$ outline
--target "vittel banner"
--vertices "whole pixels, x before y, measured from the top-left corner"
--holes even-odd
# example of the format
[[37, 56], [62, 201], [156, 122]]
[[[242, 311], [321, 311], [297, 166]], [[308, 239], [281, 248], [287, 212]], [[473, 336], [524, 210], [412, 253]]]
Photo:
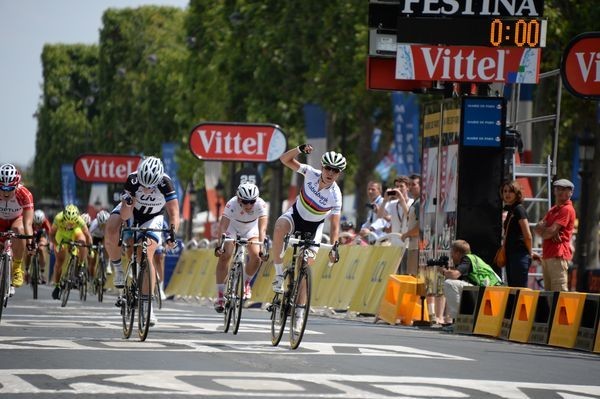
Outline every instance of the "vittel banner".
[[600, 32], [588, 32], [577, 36], [569, 43], [563, 54], [561, 69], [562, 78], [566, 88], [574, 95], [583, 98], [600, 100]]
[[137, 155], [98, 154], [84, 154], [77, 158], [74, 163], [73, 167], [76, 177], [85, 182], [102, 183], [124, 183], [128, 175], [136, 171], [141, 158]]
[[425, 17], [448, 16], [475, 17], [509, 16], [520, 17], [539, 17], [543, 15], [544, 4], [544, 0], [400, 0], [400, 12], [402, 16], [420, 16]]
[[236, 161], [243, 162], [269, 162], [277, 160], [286, 150], [287, 143], [285, 135], [279, 126], [272, 124], [256, 124], [234, 123], [208, 122], [197, 125], [192, 131], [189, 140], [190, 151], [198, 158], [204, 160]]
[[495, 82], [508, 83], [537, 83], [539, 79], [539, 67], [541, 55], [541, 48], [493, 48], [477, 46], [439, 46], [398, 44], [397, 53], [395, 78], [401, 80], [417, 80], [491, 83]]

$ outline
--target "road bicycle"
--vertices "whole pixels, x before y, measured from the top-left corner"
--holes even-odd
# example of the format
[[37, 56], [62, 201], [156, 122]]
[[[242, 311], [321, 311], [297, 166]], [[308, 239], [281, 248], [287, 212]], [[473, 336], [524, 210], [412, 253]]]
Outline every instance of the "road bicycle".
[[41, 234], [35, 234], [35, 252], [30, 258], [28, 267], [29, 283], [32, 289], [33, 299], [36, 300], [38, 299], [38, 286], [42, 279], [40, 267], [40, 257], [44, 256], [43, 253], [44, 248], [48, 249], [48, 244], [40, 244]]
[[[133, 250], [132, 255], [125, 271], [125, 283], [116, 305], [121, 309], [123, 328], [123, 335], [127, 340], [131, 335], [137, 307], [138, 315], [138, 336], [141, 341], [145, 341], [147, 337], [150, 324], [150, 320], [152, 303], [152, 274], [147, 253], [148, 241], [149, 239], [148, 232], [168, 233], [170, 237], [174, 237], [174, 228], [172, 225], [170, 229], [158, 229], [139, 227], [123, 227], [122, 225], [118, 245], [122, 247], [124, 238], [124, 233], [133, 232]], [[139, 257], [137, 248], [141, 250]]]
[[77, 241], [64, 241], [59, 244], [68, 246], [69, 258], [66, 269], [63, 265], [60, 282], [60, 293], [61, 307], [65, 307], [68, 302], [71, 289], [78, 289], [81, 302], [87, 299], [87, 282], [88, 278], [87, 265], [80, 263], [79, 254], [79, 248], [85, 247], [89, 247], [88, 245]]
[[267, 308], [271, 313], [271, 341], [273, 346], [277, 346], [282, 338], [288, 316], [290, 316], [289, 340], [292, 349], [297, 349], [303, 337], [310, 308], [311, 290], [311, 270], [309, 264], [310, 259], [317, 255], [312, 248], [317, 247], [330, 248], [335, 256], [335, 262], [339, 261], [338, 243], [333, 244], [317, 243], [312, 240], [312, 234], [295, 232], [293, 237], [288, 234], [284, 240], [284, 248], [291, 245], [293, 249], [291, 261], [284, 273], [283, 293], [275, 293], [273, 300]]
[[[162, 281], [159, 275], [157, 266], [155, 263], [155, 281], [153, 295], [153, 299], [156, 303], [156, 305], [158, 309], [162, 309], [162, 298], [160, 290], [160, 282]], [[127, 250], [130, 246], [130, 244], [123, 242], [122, 245], [124, 250], [123, 253], [129, 258], [127, 251]]]
[[234, 253], [230, 264], [225, 282], [223, 297], [224, 301], [224, 332], [228, 333], [232, 320], [233, 326], [232, 332], [234, 335], [238, 332], [240, 323], [244, 300], [245, 283], [244, 272], [246, 266], [248, 254], [247, 245], [258, 245], [262, 247], [265, 254], [269, 252], [269, 241], [266, 237], [264, 242], [250, 241], [246, 238], [243, 238], [238, 235], [235, 239], [227, 237], [223, 234], [218, 247], [219, 251], [223, 251], [224, 244], [229, 241], [235, 243]]
[[97, 259], [92, 288], [97, 296], [99, 302], [103, 302], [103, 297], [105, 289], [105, 285], [107, 280], [107, 276], [106, 272], [107, 266], [107, 262], [103, 243], [101, 242], [96, 245], [92, 245], [91, 247], [97, 254]]
[[13, 258], [12, 249], [12, 239], [30, 239], [34, 237], [30, 235], [19, 234], [9, 230], [6, 232], [0, 232], [0, 238], [5, 239], [2, 251], [0, 255], [0, 294], [2, 297], [2, 302], [0, 305], [0, 321], [1, 319], [3, 310], [7, 305], [9, 296], [12, 296], [11, 291], [12, 269]]

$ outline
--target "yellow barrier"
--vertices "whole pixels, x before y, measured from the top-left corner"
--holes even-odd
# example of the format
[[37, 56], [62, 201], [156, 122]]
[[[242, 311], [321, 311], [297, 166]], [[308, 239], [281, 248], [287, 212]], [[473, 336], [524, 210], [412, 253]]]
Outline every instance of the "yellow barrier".
[[329, 300], [329, 306], [334, 309], [344, 311], [349, 309], [351, 301], [363, 278], [366, 269], [365, 265], [369, 262], [370, 251], [361, 246], [342, 246], [340, 249], [340, 262], [333, 266], [334, 270], [334, 284]]
[[476, 334], [497, 337], [500, 335], [503, 319], [510, 290], [510, 287], [486, 287], [482, 298], [473, 333]]
[[509, 339], [510, 331], [517, 307], [518, 298], [521, 292], [525, 291], [530, 289], [526, 288], [508, 287], [510, 288], [508, 295], [500, 333], [499, 338], [507, 340]]
[[577, 333], [577, 337], [574, 348], [587, 351], [592, 351], [594, 346], [594, 339], [597, 333], [600, 316], [600, 295], [594, 294], [587, 294], [584, 305], [581, 320], [580, 326]]
[[424, 285], [423, 281], [413, 276], [405, 275], [389, 275], [385, 292], [381, 300], [376, 318], [384, 321], [393, 326], [399, 322], [405, 325], [412, 325], [414, 320], [421, 320], [421, 311], [423, 308], [423, 320], [429, 322], [429, 316], [427, 311], [422, 306], [420, 293], [425, 294]]
[[551, 329], [548, 345], [563, 347], [568, 348], [573, 348], [575, 344], [581, 320], [586, 294], [574, 292], [561, 292], [558, 299]]
[[596, 332], [596, 338], [594, 347], [593, 352], [598, 353], [600, 353], [600, 333]]
[[537, 303], [540, 291], [521, 290], [519, 294], [514, 314], [510, 331], [509, 340], [524, 343], [528, 342], [532, 328], [536, 311]]
[[311, 306], [328, 306], [330, 297], [333, 292], [333, 288], [341, 270], [337, 267], [339, 263], [331, 266], [331, 267], [328, 266], [329, 260], [329, 250], [319, 250], [315, 261], [311, 267], [312, 271], [312, 275]]
[[370, 251], [370, 255], [366, 264], [361, 266], [365, 268], [363, 276], [355, 291], [350, 303], [350, 310], [360, 313], [367, 314], [375, 314], [384, 291], [386, 282], [387, 282], [385, 277], [395, 272], [400, 262], [404, 249], [405, 248], [393, 246], [385, 247], [367, 247]]

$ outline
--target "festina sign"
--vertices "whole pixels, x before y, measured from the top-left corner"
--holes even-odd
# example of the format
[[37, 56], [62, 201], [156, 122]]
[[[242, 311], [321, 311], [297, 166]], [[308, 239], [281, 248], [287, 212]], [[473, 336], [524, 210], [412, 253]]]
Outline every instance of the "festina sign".
[[563, 54], [561, 65], [561, 75], [566, 88], [574, 95], [582, 98], [600, 100], [600, 32], [588, 32], [577, 36], [568, 44]]
[[132, 155], [102, 154], [83, 154], [76, 159], [73, 166], [75, 174], [79, 179], [86, 182], [101, 183], [124, 183], [129, 175], [137, 170], [137, 168], [142, 156]]
[[[428, 17], [443, 16], [480, 17], [503, 16], [530, 17], [541, 17], [543, 14], [544, 4], [544, 0], [400, 0], [400, 5], [399, 10], [402, 16], [424, 16]], [[467, 25], [464, 29], [468, 29]]]
[[417, 80], [465, 82], [537, 83], [539, 79], [539, 68], [541, 53], [541, 48], [497, 48], [474, 46], [439, 46], [398, 44], [395, 78], [401, 80]]
[[197, 125], [192, 131], [190, 136], [189, 145], [191, 152], [200, 159], [205, 160], [256, 162], [270, 162], [276, 160], [285, 152], [287, 144], [286, 137], [279, 126], [272, 124], [256, 124], [220, 122], [208, 122]]

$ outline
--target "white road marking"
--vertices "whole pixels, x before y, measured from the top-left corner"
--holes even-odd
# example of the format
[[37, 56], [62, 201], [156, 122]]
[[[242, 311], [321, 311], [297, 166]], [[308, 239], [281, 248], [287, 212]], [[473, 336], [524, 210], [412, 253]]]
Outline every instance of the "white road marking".
[[351, 397], [372, 398], [425, 397], [457, 398], [490, 396], [511, 399], [528, 399], [523, 390], [548, 391], [566, 399], [600, 396], [600, 386], [558, 384], [427, 377], [412, 377], [372, 375], [275, 373], [263, 372], [229, 372], [225, 375], [218, 371], [123, 370], [38, 369], [22, 369], [18, 370], [0, 370], [0, 394], [50, 394], [55, 397], [67, 394], [87, 395], [118, 391], [120, 396], [150, 394], [165, 396], [180, 395], [247, 397], [316, 397], [347, 398]]

